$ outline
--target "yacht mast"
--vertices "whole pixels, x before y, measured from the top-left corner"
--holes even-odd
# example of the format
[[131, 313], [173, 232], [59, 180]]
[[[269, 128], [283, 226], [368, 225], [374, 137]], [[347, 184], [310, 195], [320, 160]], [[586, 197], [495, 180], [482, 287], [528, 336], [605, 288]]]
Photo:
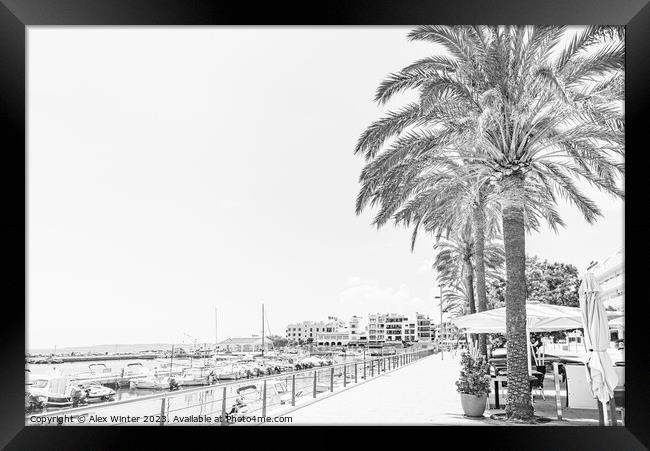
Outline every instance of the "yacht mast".
[[262, 359], [264, 356], [264, 348], [265, 340], [264, 315], [264, 305], [262, 302]]

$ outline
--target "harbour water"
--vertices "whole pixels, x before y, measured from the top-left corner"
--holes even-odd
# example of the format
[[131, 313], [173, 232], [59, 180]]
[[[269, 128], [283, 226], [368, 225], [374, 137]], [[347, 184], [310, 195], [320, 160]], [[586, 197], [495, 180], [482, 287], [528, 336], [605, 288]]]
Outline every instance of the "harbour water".
[[[169, 371], [169, 364], [173, 361], [168, 357], [162, 357], [154, 359], [103, 360], [56, 363], [25, 364], [28, 371], [26, 375], [28, 380], [35, 380], [41, 377], [46, 377], [55, 374], [66, 376], [72, 379], [89, 376], [91, 365], [105, 365], [112, 375], [119, 376], [125, 368], [132, 364], [140, 365], [148, 370]], [[314, 350], [314, 354], [319, 354], [323, 361], [327, 361], [332, 364], [362, 362], [364, 355], [357, 353], [351, 353], [344, 355], [340, 355], [340, 351], [327, 352]], [[113, 387], [115, 391], [114, 401], [127, 400], [132, 398], [149, 396], [153, 394], [160, 393], [168, 390], [139, 389], [130, 387]], [[182, 358], [174, 357], [173, 362], [174, 372], [178, 374], [184, 368], [209, 366], [214, 364], [214, 358]], [[300, 355], [284, 354], [279, 357], [285, 359], [294, 364], [309, 356], [308, 351], [304, 350]], [[47, 407], [41, 411], [46, 412], [60, 410], [55, 407]], [[238, 380], [245, 384], [248, 380], [254, 384], [255, 378], [248, 379], [244, 378]], [[193, 394], [185, 401], [190, 404], [197, 395]], [[305, 389], [312, 384], [311, 379], [304, 382]], [[234, 403], [237, 393], [233, 392], [231, 395]], [[282, 374], [278, 374], [278, 380], [283, 381]], [[179, 395], [186, 389], [182, 386]], [[372, 358], [367, 351], [367, 359]], [[277, 359], [278, 355], [270, 358]], [[262, 360], [258, 356], [256, 361]], [[284, 381], [285, 386], [288, 381]]]

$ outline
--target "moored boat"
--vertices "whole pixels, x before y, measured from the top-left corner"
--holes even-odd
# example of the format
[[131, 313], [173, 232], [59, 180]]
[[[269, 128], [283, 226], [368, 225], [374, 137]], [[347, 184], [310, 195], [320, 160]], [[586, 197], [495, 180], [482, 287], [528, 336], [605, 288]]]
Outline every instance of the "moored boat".
[[208, 368], [198, 368], [188, 368], [184, 369], [182, 373], [179, 377], [175, 378], [179, 386], [194, 386], [209, 385], [213, 379], [214, 373], [212, 369]]
[[117, 382], [120, 387], [129, 387], [131, 380], [148, 377], [151, 373], [151, 370], [145, 367], [141, 363], [137, 362], [128, 364], [122, 371], [121, 376], [117, 378]]
[[73, 405], [73, 397], [78, 387], [71, 383], [67, 377], [58, 375], [54, 376], [41, 376], [36, 378], [26, 387], [26, 391], [35, 399], [36, 399], [46, 407], [68, 407]]
[[109, 401], [114, 399], [116, 392], [112, 389], [96, 383], [91, 383], [89, 384], [81, 384], [80, 388], [87, 393], [86, 394], [85, 400], [90, 403], [95, 402]]
[[170, 383], [172, 378], [168, 376], [161, 376], [151, 375], [141, 379], [137, 379], [130, 381], [130, 388], [138, 389], [142, 389], [161, 390], [170, 388]]
[[246, 369], [241, 365], [232, 363], [218, 366], [213, 369], [215, 378], [218, 380], [236, 380], [245, 377], [246, 373]]

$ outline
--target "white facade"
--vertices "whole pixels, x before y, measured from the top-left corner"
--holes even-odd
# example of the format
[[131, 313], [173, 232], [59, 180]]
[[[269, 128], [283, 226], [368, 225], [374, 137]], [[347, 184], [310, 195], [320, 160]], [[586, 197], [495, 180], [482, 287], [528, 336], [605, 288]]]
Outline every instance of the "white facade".
[[420, 342], [429, 342], [433, 339], [432, 335], [433, 329], [431, 323], [431, 319], [427, 315], [421, 314], [416, 312], [416, 318], [417, 325], [417, 340]]
[[297, 342], [301, 341], [305, 342], [311, 339], [311, 341], [316, 341], [316, 336], [318, 333], [326, 331], [328, 327], [326, 323], [321, 321], [317, 322], [307, 321], [287, 325], [285, 332], [285, 336], [288, 340]]
[[386, 343], [405, 342], [426, 342], [431, 341], [431, 321], [428, 316], [416, 312], [414, 315], [406, 315], [393, 313], [387, 314], [373, 314], [369, 315], [368, 326], [368, 343], [371, 345], [381, 345]]
[[352, 316], [347, 323], [339, 318], [331, 316], [324, 322], [314, 322], [308, 321], [287, 325], [285, 335], [288, 340], [298, 342], [307, 342], [310, 338], [313, 343], [322, 346], [366, 346], [371, 345], [380, 346], [386, 343], [417, 342], [428, 342], [432, 340], [432, 330], [431, 321], [428, 316], [416, 312], [413, 316], [393, 313], [387, 314], [369, 314], [367, 320], [357, 315]]
[[350, 334], [345, 329], [340, 331], [332, 332], [322, 332], [317, 334], [315, 343], [319, 346], [344, 346], [349, 344], [350, 338]]
[[[624, 279], [625, 275], [624, 268], [624, 258], [623, 249], [615, 253], [591, 266], [589, 269], [594, 275], [600, 286], [600, 295], [603, 301], [605, 307], [613, 308], [624, 313]], [[610, 327], [610, 340], [615, 341], [625, 337], [624, 328], [623, 326]]]
[[[298, 323], [288, 325], [285, 329], [285, 336], [288, 340], [298, 342], [312, 342], [325, 341], [325, 339], [320, 340], [318, 336], [321, 334], [332, 333], [340, 333], [347, 332], [347, 324], [342, 320], [336, 317], [331, 316], [325, 321], [305, 321]], [[342, 337], [336, 337], [337, 342], [342, 340]], [[333, 341], [328, 337], [327, 342]]]
[[349, 344], [355, 346], [365, 346], [368, 340], [367, 325], [365, 320], [360, 316], [355, 315], [350, 318], [348, 329], [349, 329]]
[[599, 262], [589, 270], [594, 274], [600, 286], [601, 292], [600, 294], [606, 307], [611, 307], [623, 311], [624, 309], [624, 265], [623, 250], [619, 251]]
[[438, 324], [432, 327], [435, 335], [434, 341], [439, 344], [450, 345], [455, 344], [458, 340], [460, 331], [453, 323], [449, 322], [444, 322], [442, 325]]

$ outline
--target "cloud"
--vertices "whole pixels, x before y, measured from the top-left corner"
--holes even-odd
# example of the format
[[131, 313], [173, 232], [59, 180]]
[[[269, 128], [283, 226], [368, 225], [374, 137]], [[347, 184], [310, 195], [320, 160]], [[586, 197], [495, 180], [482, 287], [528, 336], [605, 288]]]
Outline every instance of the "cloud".
[[416, 274], [421, 275], [428, 274], [432, 274], [432, 271], [435, 275], [435, 272], [432, 267], [435, 259], [435, 257], [431, 257], [429, 258], [424, 260], [416, 272]]
[[363, 280], [359, 277], [355, 277], [350, 279], [348, 286], [339, 294], [339, 303], [346, 312], [360, 314], [364, 316], [369, 313], [399, 313], [410, 314], [416, 311], [423, 312], [430, 310], [432, 307], [431, 303], [421, 298], [412, 295], [409, 288], [406, 284], [401, 284], [397, 287], [389, 286], [382, 286], [372, 280]]

